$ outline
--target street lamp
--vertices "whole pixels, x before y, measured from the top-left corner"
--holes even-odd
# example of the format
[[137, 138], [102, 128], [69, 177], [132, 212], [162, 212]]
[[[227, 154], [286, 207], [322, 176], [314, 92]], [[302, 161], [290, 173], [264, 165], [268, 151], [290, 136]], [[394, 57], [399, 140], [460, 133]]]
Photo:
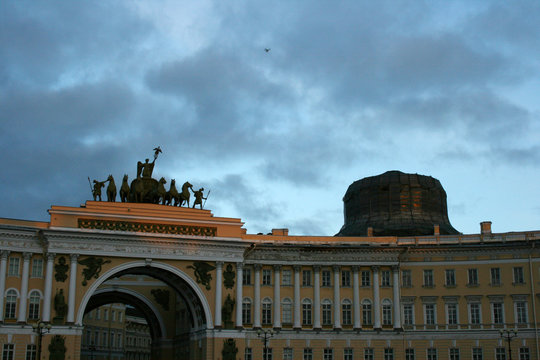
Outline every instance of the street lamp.
[[512, 360], [511, 347], [511, 342], [514, 337], [517, 337], [517, 332], [518, 334], [517, 328], [512, 330], [505, 329], [501, 329], [499, 330], [500, 336], [502, 339], [507, 341], [508, 343], [508, 348], [509, 360]]
[[33, 331], [38, 335], [38, 341], [37, 360], [41, 360], [42, 342], [42, 338], [45, 333], [49, 333], [52, 327], [50, 323], [45, 323], [40, 320], [36, 323], [32, 324]]
[[261, 338], [263, 342], [264, 346], [264, 360], [268, 360], [268, 345], [269, 339], [273, 337], [274, 336], [274, 332], [272, 329], [268, 330], [264, 330], [258, 329], [257, 334], [257, 336]]

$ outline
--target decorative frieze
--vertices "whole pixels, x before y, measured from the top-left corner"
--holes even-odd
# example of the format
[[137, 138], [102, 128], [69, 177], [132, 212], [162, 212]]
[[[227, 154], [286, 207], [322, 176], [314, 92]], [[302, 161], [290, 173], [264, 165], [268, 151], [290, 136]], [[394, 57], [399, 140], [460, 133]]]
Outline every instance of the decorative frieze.
[[161, 224], [109, 220], [91, 219], [78, 219], [78, 227], [85, 229], [105, 230], [118, 231], [139, 232], [167, 234], [203, 236], [213, 237], [217, 236], [217, 227], [206, 227], [187, 225]]

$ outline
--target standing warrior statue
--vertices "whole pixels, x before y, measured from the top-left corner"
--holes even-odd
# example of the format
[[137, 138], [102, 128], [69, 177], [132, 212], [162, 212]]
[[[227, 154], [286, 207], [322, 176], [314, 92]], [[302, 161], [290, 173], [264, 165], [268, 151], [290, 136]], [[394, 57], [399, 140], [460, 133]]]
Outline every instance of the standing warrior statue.
[[105, 186], [103, 185], [109, 180], [101, 181], [93, 180], [94, 185], [93, 186], [92, 192], [94, 200], [99, 199], [99, 201], [102, 201], [101, 193], [101, 189]]
[[199, 190], [195, 191], [192, 190], [195, 198], [194, 203], [192, 208], [196, 208], [195, 207], [197, 204], [200, 205], [200, 209], [202, 210], [203, 208], [203, 204], [202, 199], [206, 200], [207, 198], [203, 197], [203, 194], [204, 188], [200, 188]]

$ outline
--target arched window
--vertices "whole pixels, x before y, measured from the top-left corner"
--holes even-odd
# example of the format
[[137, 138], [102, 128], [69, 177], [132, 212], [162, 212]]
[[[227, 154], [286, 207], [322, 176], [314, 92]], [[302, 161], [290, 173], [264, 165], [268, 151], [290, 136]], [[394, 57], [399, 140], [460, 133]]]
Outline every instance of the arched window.
[[272, 302], [270, 298], [264, 298], [262, 302], [262, 324], [271, 324], [272, 322]]
[[362, 324], [365, 325], [372, 325], [372, 305], [370, 300], [365, 298], [362, 302]]
[[312, 303], [310, 299], [304, 299], [302, 302], [302, 311], [303, 325], [311, 325], [312, 323]]
[[5, 312], [5, 318], [8, 319], [13, 319], [15, 318], [16, 310], [17, 299], [18, 295], [16, 291], [12, 289], [11, 289], [6, 292]]
[[292, 300], [289, 298], [284, 298], [281, 305], [282, 309], [282, 323], [285, 324], [291, 324], [292, 322]]
[[39, 292], [35, 290], [30, 293], [29, 298], [29, 300], [28, 319], [32, 320], [36, 320], [39, 319], [40, 315], [40, 301], [41, 297]]
[[242, 323], [245, 324], [251, 324], [251, 300], [247, 297], [243, 299], [242, 306]]
[[324, 299], [321, 304], [322, 308], [322, 324], [325, 325], [331, 325], [332, 323], [332, 302], [328, 299]]
[[345, 325], [351, 325], [352, 323], [352, 305], [350, 300], [346, 299], [342, 301], [342, 324]]
[[392, 323], [392, 301], [389, 299], [384, 299], [382, 302], [382, 319], [383, 325], [391, 325]]

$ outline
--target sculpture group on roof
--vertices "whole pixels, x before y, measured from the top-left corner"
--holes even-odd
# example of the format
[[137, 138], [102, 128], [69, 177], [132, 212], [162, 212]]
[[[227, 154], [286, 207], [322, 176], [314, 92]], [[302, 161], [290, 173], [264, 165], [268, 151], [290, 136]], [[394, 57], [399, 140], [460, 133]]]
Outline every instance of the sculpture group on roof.
[[[193, 185], [187, 181], [182, 185], [180, 193], [177, 189], [175, 179], [171, 179], [169, 190], [166, 190], [165, 185], [168, 182], [162, 177], [158, 181], [152, 177], [155, 162], [158, 156], [162, 151], [159, 145], [154, 151], [154, 159], [150, 163], [148, 157], [144, 162], [138, 161], [136, 177], [129, 185], [128, 180], [128, 175], [125, 173], [119, 192], [120, 202], [151, 203], [182, 207], [185, 203], [189, 208], [190, 204], [191, 191], [194, 197], [193, 208], [198, 204], [202, 210], [209, 193], [204, 198], [204, 187], [197, 190], [193, 190]], [[112, 202], [116, 202], [117, 192], [117, 188], [113, 176], [109, 175], [106, 181], [93, 180], [90, 184], [94, 201], [102, 201], [102, 190], [108, 182], [106, 190], [107, 201]], [[89, 183], [91, 178], [88, 178]]]

